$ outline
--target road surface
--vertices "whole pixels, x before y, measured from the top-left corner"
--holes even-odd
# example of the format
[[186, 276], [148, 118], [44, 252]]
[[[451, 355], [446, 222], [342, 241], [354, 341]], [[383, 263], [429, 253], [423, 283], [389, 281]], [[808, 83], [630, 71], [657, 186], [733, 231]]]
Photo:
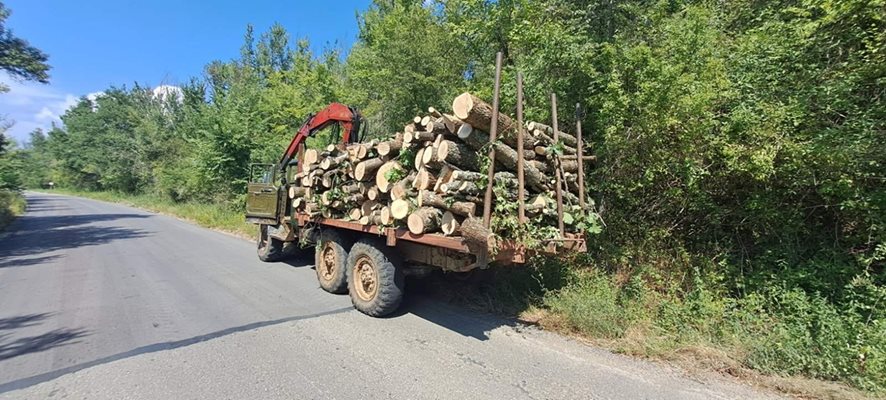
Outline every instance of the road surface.
[[239, 398], [438, 399], [461, 398], [518, 399], [658, 399], [761, 398], [773, 395], [717, 377], [690, 377], [674, 369], [617, 355], [501, 318], [472, 313], [414, 293], [407, 299], [401, 312], [390, 318], [373, 319], [353, 310], [348, 297], [328, 294], [319, 289], [310, 260], [302, 259], [284, 263], [261, 263], [256, 257], [252, 243], [172, 218], [114, 204], [66, 196], [28, 193], [29, 210], [0, 236], [0, 398]]

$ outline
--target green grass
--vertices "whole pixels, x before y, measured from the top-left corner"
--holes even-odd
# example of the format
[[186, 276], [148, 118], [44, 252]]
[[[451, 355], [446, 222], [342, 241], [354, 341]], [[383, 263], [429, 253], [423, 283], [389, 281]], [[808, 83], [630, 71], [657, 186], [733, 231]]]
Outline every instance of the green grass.
[[23, 214], [26, 208], [26, 203], [24, 197], [19, 193], [15, 191], [4, 190], [0, 190], [0, 231], [1, 231], [14, 220], [16, 216]]
[[209, 203], [181, 202], [174, 202], [166, 198], [147, 194], [135, 195], [113, 192], [99, 192], [81, 191], [66, 189], [55, 189], [46, 193], [64, 194], [123, 204], [163, 214], [174, 216], [193, 222], [201, 226], [226, 232], [248, 239], [254, 238], [256, 230], [255, 225], [245, 222], [243, 211], [235, 210], [221, 205]]

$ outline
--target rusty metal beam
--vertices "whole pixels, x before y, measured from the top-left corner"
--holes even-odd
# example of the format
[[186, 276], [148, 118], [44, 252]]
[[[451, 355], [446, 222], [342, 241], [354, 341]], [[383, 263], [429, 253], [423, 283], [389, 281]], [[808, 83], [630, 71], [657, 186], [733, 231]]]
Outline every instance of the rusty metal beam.
[[499, 112], [500, 81], [501, 77], [502, 52], [498, 52], [496, 56], [496, 66], [494, 82], [493, 104], [492, 117], [489, 135], [490, 145], [488, 156], [489, 161], [487, 185], [484, 200], [483, 224], [488, 228], [491, 226], [491, 212], [495, 166], [495, 149], [493, 144], [497, 139], [497, 135]]
[[[556, 192], [557, 212], [559, 233], [561, 238], [565, 236], [565, 229], [563, 217], [563, 207], [562, 178], [559, 160], [557, 160], [555, 169], [556, 183], [555, 194]], [[559, 135], [557, 109], [557, 101], [555, 93], [551, 93], [552, 122], [553, 134], [553, 140], [555, 143], [559, 143]]]
[[585, 171], [583, 163], [584, 158], [583, 155], [583, 143], [581, 123], [582, 116], [580, 103], [576, 103], [576, 109], [575, 113], [576, 117], [576, 145], [577, 153], [576, 155], [579, 173], [578, 176], [579, 202], [579, 206], [583, 211], [585, 207], [585, 190], [584, 179]]
[[[517, 148], [518, 154], [522, 153], [524, 146], [523, 102], [523, 89], [522, 72], [517, 72], [516, 80], [517, 84], [517, 123], [518, 127], [517, 136]], [[518, 155], [516, 169], [517, 167], [518, 195], [518, 221], [522, 223], [526, 222], [525, 211], [525, 196], [524, 157]]]

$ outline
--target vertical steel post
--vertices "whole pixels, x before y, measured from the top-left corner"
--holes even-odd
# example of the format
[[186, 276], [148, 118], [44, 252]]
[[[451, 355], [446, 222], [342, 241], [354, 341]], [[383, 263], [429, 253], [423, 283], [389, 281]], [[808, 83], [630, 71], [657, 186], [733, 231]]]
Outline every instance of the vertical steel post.
[[517, 72], [517, 122], [518, 128], [517, 135], [517, 161], [518, 199], [518, 221], [522, 223], [526, 221], [525, 212], [525, 192], [524, 169], [524, 158], [523, 156], [524, 140], [523, 105], [523, 90], [522, 73]]
[[495, 167], [495, 142], [497, 138], [499, 111], [500, 81], [501, 77], [502, 52], [498, 52], [496, 56], [496, 64], [494, 86], [492, 118], [489, 135], [490, 147], [488, 157], [489, 161], [487, 185], [484, 200], [484, 224], [488, 229], [491, 224], [491, 210], [493, 191]]
[[[558, 155], [557, 160], [555, 164], [556, 168], [556, 187], [555, 191], [556, 195], [557, 206], [558, 226], [561, 238], [565, 237], [565, 230], [563, 216], [563, 204], [561, 168]], [[559, 135], [557, 109], [557, 105], [556, 94], [552, 92], [551, 97], [552, 117], [553, 139], [554, 143], [559, 143]]]
[[583, 164], [583, 142], [581, 122], [582, 116], [580, 103], [576, 103], [576, 109], [575, 113], [576, 119], [576, 140], [578, 172], [579, 205], [583, 211], [585, 207], [585, 189], [584, 180], [585, 170]]

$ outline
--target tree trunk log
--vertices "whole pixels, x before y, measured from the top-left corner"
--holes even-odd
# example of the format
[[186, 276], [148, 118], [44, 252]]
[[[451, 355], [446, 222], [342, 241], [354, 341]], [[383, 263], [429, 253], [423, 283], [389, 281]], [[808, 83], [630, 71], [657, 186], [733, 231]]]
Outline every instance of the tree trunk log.
[[440, 144], [437, 150], [437, 159], [463, 169], [476, 171], [480, 167], [476, 152], [467, 145], [448, 140], [443, 140]]
[[442, 197], [428, 190], [424, 190], [419, 193], [418, 202], [418, 207], [431, 206], [439, 208], [446, 209], [454, 214], [466, 217], [476, 215], [477, 203], [466, 201], [447, 201]]
[[364, 181], [370, 181], [373, 177], [373, 173], [380, 169], [381, 166], [385, 164], [383, 160], [379, 158], [374, 158], [358, 163], [354, 171], [355, 180]]
[[407, 226], [410, 232], [414, 234], [420, 234], [434, 231], [439, 228], [443, 213], [440, 209], [433, 207], [423, 207], [410, 214], [407, 220]]
[[460, 226], [460, 221], [451, 211], [447, 211], [442, 214], [440, 228], [445, 236], [450, 236], [458, 233]]
[[411, 205], [408, 200], [404, 199], [399, 199], [393, 201], [390, 206], [391, 216], [396, 220], [401, 220], [405, 218], [410, 214], [411, 210]]

